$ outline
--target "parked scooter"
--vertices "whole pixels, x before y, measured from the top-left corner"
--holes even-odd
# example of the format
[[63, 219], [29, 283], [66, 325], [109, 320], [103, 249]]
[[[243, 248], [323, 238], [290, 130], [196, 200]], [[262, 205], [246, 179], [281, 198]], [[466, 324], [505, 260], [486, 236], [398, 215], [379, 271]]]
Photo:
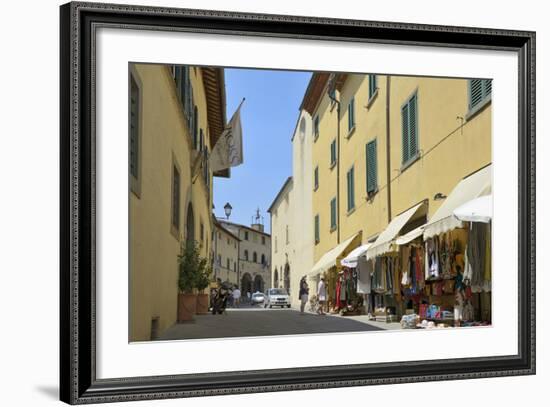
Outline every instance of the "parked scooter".
[[230, 285], [222, 283], [216, 288], [212, 288], [211, 293], [211, 311], [213, 315], [217, 314], [221, 314], [225, 311], [229, 297], [232, 295], [232, 290]]

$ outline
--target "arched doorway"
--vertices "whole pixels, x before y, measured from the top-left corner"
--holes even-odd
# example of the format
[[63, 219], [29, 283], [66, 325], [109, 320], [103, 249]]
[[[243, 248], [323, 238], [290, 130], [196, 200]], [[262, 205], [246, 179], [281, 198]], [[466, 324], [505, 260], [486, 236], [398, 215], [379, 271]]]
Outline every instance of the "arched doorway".
[[241, 283], [241, 294], [245, 299], [249, 297], [246, 296], [249, 291], [252, 295], [252, 287], [253, 289], [252, 283], [252, 279], [251, 275], [247, 272], [242, 276]]
[[191, 201], [188, 206], [187, 212], [186, 225], [186, 238], [187, 244], [194, 243], [195, 239], [194, 224], [194, 214], [193, 209]]
[[288, 263], [286, 263], [285, 266], [284, 270], [284, 274], [283, 285], [287, 292], [290, 293], [290, 267]]
[[264, 283], [263, 279], [260, 275], [256, 275], [254, 279], [254, 285], [253, 283], [254, 288], [253, 292], [263, 292], [264, 290]]
[[274, 273], [273, 288], [278, 288], [279, 286], [279, 277], [277, 268], [276, 267]]

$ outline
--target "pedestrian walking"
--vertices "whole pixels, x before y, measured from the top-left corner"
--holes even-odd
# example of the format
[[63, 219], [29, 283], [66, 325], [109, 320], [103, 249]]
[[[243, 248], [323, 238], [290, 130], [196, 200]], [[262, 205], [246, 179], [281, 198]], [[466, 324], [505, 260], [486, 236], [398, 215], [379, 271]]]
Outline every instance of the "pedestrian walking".
[[300, 284], [299, 296], [300, 304], [300, 313], [304, 315], [305, 306], [308, 301], [309, 288], [307, 282], [306, 283], [306, 278], [305, 276], [301, 279]]
[[232, 295], [234, 303], [234, 305], [237, 309], [239, 306], [241, 293], [237, 286], [234, 291], [233, 289]]
[[325, 315], [324, 308], [324, 303], [325, 305], [327, 295], [326, 286], [325, 282], [324, 277], [321, 277], [320, 282], [319, 282], [317, 291], [318, 301], [319, 305], [317, 310], [317, 314], [321, 315]]

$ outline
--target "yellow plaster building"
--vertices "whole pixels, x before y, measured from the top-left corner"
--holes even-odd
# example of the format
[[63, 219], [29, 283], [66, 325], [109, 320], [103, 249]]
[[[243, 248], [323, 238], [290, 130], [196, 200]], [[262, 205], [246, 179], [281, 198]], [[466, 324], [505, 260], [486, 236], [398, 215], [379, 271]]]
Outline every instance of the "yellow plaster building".
[[129, 341], [140, 341], [153, 339], [177, 321], [178, 267], [177, 259], [182, 241], [197, 241], [201, 255], [211, 262], [212, 242], [212, 172], [209, 167], [209, 154], [225, 125], [225, 95], [223, 70], [213, 68], [142, 64], [130, 65], [129, 80], [130, 97], [129, 120], [129, 156], [130, 292], [130, 314]]
[[[419, 203], [424, 202], [419, 218], [412, 221], [405, 232], [430, 219], [443, 200], [464, 177], [490, 164], [492, 160], [491, 117], [491, 80], [480, 80], [373, 75], [314, 73], [300, 107], [311, 114], [313, 122], [312, 173], [313, 182], [312, 199], [314, 230], [314, 264], [323, 262], [330, 251], [337, 248], [332, 264], [339, 267], [339, 260], [355, 247], [363, 243], [372, 242], [396, 216]], [[315, 266], [311, 276], [318, 274]]]

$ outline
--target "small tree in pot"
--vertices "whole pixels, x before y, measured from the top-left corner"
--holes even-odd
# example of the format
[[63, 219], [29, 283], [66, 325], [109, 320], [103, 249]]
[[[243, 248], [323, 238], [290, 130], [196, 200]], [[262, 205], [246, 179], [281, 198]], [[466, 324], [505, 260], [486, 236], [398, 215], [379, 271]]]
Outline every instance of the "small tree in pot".
[[[209, 294], [204, 292], [205, 290], [210, 284], [211, 279], [210, 278], [212, 272], [211, 268], [207, 264], [206, 259], [202, 258], [201, 260], [201, 271], [197, 279], [196, 283], [196, 287], [200, 293], [197, 296], [197, 303], [196, 310], [197, 314], [207, 314], [209, 306]], [[203, 262], [205, 266], [202, 266]]]
[[197, 297], [194, 289], [197, 287], [197, 281], [201, 272], [201, 266], [204, 270], [205, 265], [202, 261], [197, 243], [193, 241], [182, 242], [181, 253], [178, 257], [178, 264], [179, 268], [178, 283], [179, 290], [178, 299], [178, 322], [192, 321], [196, 310]]

